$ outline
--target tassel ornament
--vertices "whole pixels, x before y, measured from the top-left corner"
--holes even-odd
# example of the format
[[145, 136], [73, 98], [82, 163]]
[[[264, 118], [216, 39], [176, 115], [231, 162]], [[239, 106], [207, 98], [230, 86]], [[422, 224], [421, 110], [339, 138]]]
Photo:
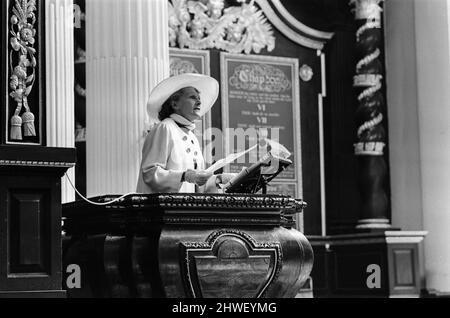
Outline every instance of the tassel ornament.
[[22, 118], [17, 114], [16, 114], [11, 118], [11, 122], [10, 139], [13, 140], [22, 140]]
[[34, 122], [35, 118], [34, 114], [30, 111], [28, 104], [26, 96], [24, 99], [24, 103], [25, 111], [22, 115], [23, 130], [24, 136], [28, 137], [32, 137], [36, 136], [36, 132]]
[[28, 137], [32, 137], [36, 136], [36, 133], [34, 123], [35, 117], [33, 113], [28, 110], [23, 114], [21, 119], [23, 124], [23, 132], [24, 136]]

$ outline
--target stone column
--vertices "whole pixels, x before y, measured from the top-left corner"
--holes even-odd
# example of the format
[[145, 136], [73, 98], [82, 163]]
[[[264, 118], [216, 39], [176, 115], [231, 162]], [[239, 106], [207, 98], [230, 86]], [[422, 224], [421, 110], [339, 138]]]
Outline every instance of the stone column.
[[354, 10], [357, 28], [356, 37], [356, 50], [357, 62], [354, 83], [357, 99], [356, 121], [357, 127], [355, 150], [355, 154], [358, 158], [359, 170], [359, 185], [361, 196], [361, 211], [357, 227], [359, 229], [385, 229], [390, 227], [388, 198], [385, 189], [387, 181], [387, 168], [383, 151], [386, 144], [386, 135], [384, 125], [385, 97], [383, 91], [384, 68], [382, 63], [383, 45], [381, 9], [382, 0], [351, 0]]
[[[46, 102], [47, 142], [47, 146], [51, 147], [74, 148], [75, 144], [74, 117], [74, 72], [73, 33], [74, 9], [72, 0], [45, 0], [45, 5], [46, 17], [45, 21], [46, 51], [46, 90], [47, 98]], [[65, 176], [61, 179], [62, 185], [62, 203], [75, 201], [75, 192]], [[75, 185], [75, 168], [71, 168], [66, 173]]]
[[445, 0], [414, 0], [417, 70], [417, 92], [409, 92], [417, 95], [420, 150], [420, 165], [422, 197], [423, 219], [424, 229], [430, 232], [425, 240], [425, 261], [427, 289], [432, 292], [450, 294], [450, 253], [447, 247], [450, 240], [450, 217], [448, 200], [450, 185], [450, 45], [450, 4]]
[[141, 150], [144, 139], [144, 133], [148, 127], [146, 104], [150, 90], [163, 79], [169, 76], [168, 9], [166, 0], [86, 0], [86, 53], [87, 57], [86, 72], [86, 88], [87, 95], [86, 114], [87, 196], [108, 194], [123, 194], [135, 191], [141, 156]]

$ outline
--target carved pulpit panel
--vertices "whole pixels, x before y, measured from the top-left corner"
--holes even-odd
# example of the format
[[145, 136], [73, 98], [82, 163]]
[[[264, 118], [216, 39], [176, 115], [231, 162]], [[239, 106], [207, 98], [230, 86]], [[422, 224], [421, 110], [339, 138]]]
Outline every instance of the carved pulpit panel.
[[230, 296], [240, 298], [258, 298], [264, 295], [268, 287], [276, 278], [281, 268], [281, 251], [280, 244], [276, 242], [267, 242], [261, 243], [256, 241], [243, 231], [230, 229], [213, 232], [208, 238], [205, 243], [189, 242], [180, 243], [183, 252], [185, 263], [183, 264], [186, 287], [186, 293], [192, 297], [221, 298]]

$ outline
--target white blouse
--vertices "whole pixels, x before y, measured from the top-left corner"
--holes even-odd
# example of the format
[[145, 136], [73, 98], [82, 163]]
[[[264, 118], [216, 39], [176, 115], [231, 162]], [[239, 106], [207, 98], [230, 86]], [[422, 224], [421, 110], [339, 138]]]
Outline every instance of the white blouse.
[[191, 169], [203, 170], [205, 167], [205, 163], [198, 140], [192, 131], [186, 132], [176, 124], [174, 120], [170, 118], [166, 118], [151, 129], [145, 140], [142, 152], [142, 160], [138, 178], [137, 193], [172, 193], [176, 192], [185, 193], [192, 193], [196, 192], [196, 185], [188, 182], [181, 182], [181, 178], [184, 171]]

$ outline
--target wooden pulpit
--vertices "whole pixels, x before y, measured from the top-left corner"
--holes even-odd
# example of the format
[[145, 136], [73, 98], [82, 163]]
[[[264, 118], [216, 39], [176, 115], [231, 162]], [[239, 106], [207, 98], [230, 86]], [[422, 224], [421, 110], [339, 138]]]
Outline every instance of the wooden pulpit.
[[0, 297], [65, 297], [65, 292], [62, 287], [61, 232], [61, 178], [66, 170], [75, 165], [75, 149], [11, 145], [5, 146], [0, 144]]
[[[67, 289], [68, 297], [103, 297], [234, 298], [271, 298], [294, 297], [308, 278], [313, 265], [313, 254], [311, 246], [303, 234], [295, 229], [295, 215], [302, 212], [305, 205], [303, 201], [277, 195], [187, 194], [153, 194], [131, 196], [107, 206], [96, 206], [80, 201], [63, 205], [64, 229], [66, 233], [63, 249], [64, 266], [76, 265], [80, 268], [81, 281], [80, 288]], [[105, 196], [92, 199], [99, 203], [109, 201], [117, 196]]]

